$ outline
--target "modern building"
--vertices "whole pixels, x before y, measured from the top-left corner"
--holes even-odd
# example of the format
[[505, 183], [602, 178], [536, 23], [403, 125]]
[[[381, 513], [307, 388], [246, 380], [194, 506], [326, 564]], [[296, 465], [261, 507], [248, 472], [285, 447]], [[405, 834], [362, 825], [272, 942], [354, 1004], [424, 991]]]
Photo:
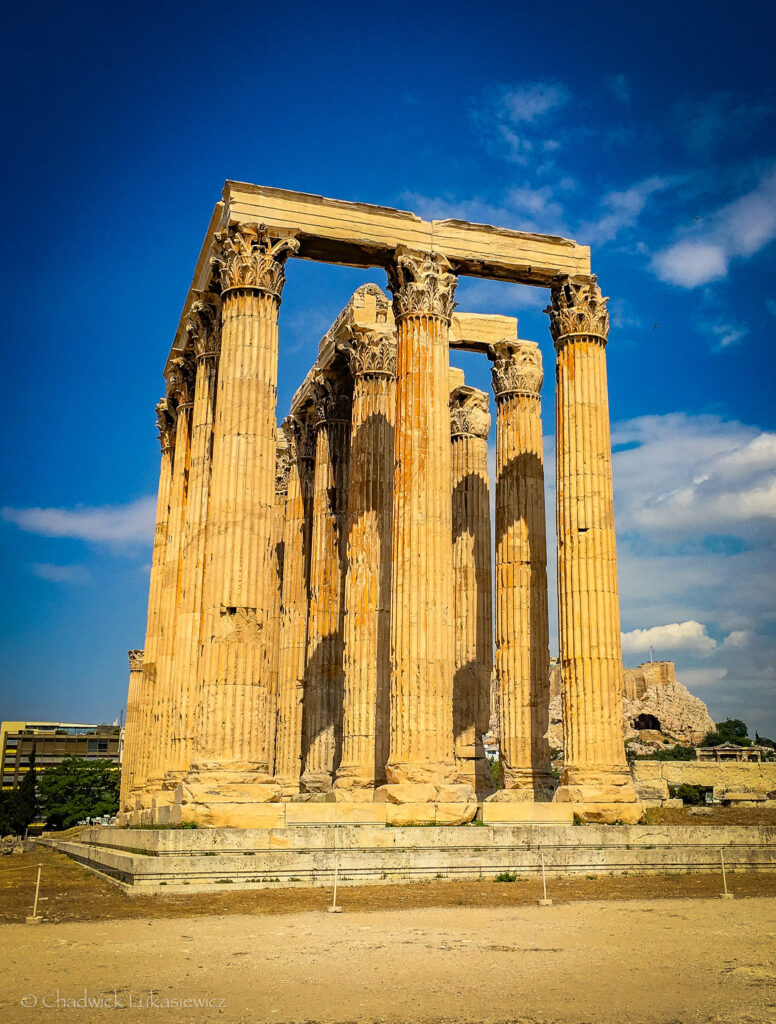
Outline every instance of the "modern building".
[[33, 722], [5, 721], [0, 724], [0, 748], [2, 759], [0, 766], [3, 791], [17, 788], [29, 770], [33, 752], [35, 769], [39, 772], [60, 764], [66, 757], [76, 756], [91, 760], [106, 759], [119, 765], [123, 731], [118, 725], [51, 722]]

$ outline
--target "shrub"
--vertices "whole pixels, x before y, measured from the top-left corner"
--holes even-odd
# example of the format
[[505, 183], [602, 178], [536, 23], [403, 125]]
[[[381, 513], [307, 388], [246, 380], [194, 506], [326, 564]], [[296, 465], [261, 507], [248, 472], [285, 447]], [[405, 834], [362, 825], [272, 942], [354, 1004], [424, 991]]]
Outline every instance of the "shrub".
[[691, 805], [696, 806], [705, 804], [705, 796], [707, 792], [712, 792], [711, 787], [704, 787], [684, 783], [678, 786], [669, 786], [669, 790], [672, 798], [680, 798], [685, 805]]
[[495, 876], [494, 881], [497, 882], [514, 882], [518, 879], [515, 873], [509, 872], [501, 872]]
[[673, 747], [659, 750], [646, 754], [628, 755], [630, 760], [631, 755], [636, 760], [677, 761], [692, 761], [696, 760], [696, 755], [693, 747], [676, 744]]

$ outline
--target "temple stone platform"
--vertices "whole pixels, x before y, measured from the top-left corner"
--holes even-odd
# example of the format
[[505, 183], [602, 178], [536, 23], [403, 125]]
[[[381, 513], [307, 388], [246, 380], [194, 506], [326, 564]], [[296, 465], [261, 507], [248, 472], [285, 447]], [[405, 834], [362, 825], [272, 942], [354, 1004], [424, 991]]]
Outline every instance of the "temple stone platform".
[[137, 829], [95, 828], [85, 830], [78, 841], [51, 839], [40, 840], [118, 884], [128, 892], [184, 893], [255, 888], [332, 885], [336, 867], [341, 886], [461, 878], [492, 878], [507, 870], [521, 877], [539, 874], [543, 855], [547, 875], [710, 872], [719, 870], [722, 850], [727, 871], [776, 871], [776, 827], [631, 826], [511, 824], [475, 824], [458, 827], [319, 824], [308, 818], [307, 823], [275, 828], [243, 829]]

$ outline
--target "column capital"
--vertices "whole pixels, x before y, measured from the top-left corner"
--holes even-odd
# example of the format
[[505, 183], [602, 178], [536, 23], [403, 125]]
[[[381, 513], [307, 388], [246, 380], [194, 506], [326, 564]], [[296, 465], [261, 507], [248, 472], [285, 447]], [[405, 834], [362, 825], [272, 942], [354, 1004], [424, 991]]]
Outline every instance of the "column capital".
[[220, 298], [214, 293], [201, 291], [190, 307], [185, 317], [185, 327], [189, 340], [190, 346], [193, 350], [197, 360], [208, 358], [217, 358], [220, 351]]
[[299, 241], [291, 235], [267, 231], [264, 226], [253, 223], [232, 224], [215, 235], [217, 246], [216, 253], [211, 260], [211, 268], [220, 285], [222, 294], [232, 289], [251, 289], [273, 295], [279, 302], [285, 281], [284, 266], [287, 258], [299, 250]]
[[313, 412], [313, 422], [316, 428], [334, 422], [349, 423], [351, 418], [351, 404], [352, 400], [343, 374], [323, 371], [315, 375], [313, 381], [313, 392], [315, 400], [315, 406]]
[[288, 492], [291, 458], [290, 446], [283, 430], [281, 428], [276, 446], [275, 496], [286, 496]]
[[488, 438], [491, 422], [488, 405], [488, 395], [484, 392], [464, 385], [453, 389], [450, 396], [451, 437], [470, 435], [484, 439]]
[[603, 297], [595, 275], [588, 278], [575, 281], [568, 277], [560, 278], [551, 288], [551, 304], [543, 311], [550, 316], [550, 329], [557, 350], [573, 337], [581, 337], [599, 340], [606, 344], [609, 328], [609, 317], [606, 305], [609, 297]]
[[419, 252], [398, 247], [395, 252], [394, 261], [387, 266], [388, 286], [393, 295], [394, 314], [397, 318], [414, 314], [438, 316], [449, 321], [455, 308], [454, 295], [458, 279], [452, 265], [442, 254]]
[[281, 424], [281, 428], [287, 437], [289, 449], [290, 460], [314, 461], [315, 455], [315, 431], [310, 417], [291, 413]]
[[133, 649], [128, 651], [128, 655], [130, 672], [143, 670], [144, 654], [144, 649]]
[[168, 454], [174, 451], [176, 431], [176, 417], [175, 410], [170, 401], [165, 397], [160, 400], [156, 407], [156, 411], [157, 427], [159, 431], [159, 439], [163, 454]]
[[396, 379], [396, 343], [395, 332], [385, 325], [352, 325], [350, 339], [339, 343], [336, 349], [345, 355], [355, 380], [381, 378]]
[[515, 342], [501, 342], [490, 347], [489, 356], [493, 362], [492, 373], [493, 389], [497, 401], [514, 393], [539, 398], [543, 379], [542, 357], [538, 345], [534, 342], [519, 340]]
[[168, 398], [175, 403], [177, 412], [193, 405], [196, 375], [196, 365], [193, 353], [187, 349], [183, 354], [172, 359], [166, 373]]

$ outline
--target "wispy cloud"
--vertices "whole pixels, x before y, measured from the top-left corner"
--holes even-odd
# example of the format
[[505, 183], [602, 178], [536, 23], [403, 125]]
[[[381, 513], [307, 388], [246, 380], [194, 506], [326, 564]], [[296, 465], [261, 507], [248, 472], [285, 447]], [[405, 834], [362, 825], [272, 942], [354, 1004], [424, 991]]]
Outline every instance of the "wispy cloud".
[[723, 680], [727, 677], [729, 671], [725, 668], [685, 668], [678, 673], [678, 677], [685, 686], [692, 691], [696, 689], [706, 687]]
[[685, 147], [693, 157], [705, 157], [711, 152], [742, 142], [750, 137], [770, 114], [772, 109], [769, 105], [742, 101], [729, 92], [721, 92], [703, 97], [688, 97], [679, 101], [673, 110], [672, 119]]
[[33, 563], [30, 567], [32, 573], [41, 579], [54, 583], [75, 584], [85, 583], [89, 578], [89, 574], [85, 567], [80, 565], [61, 565], [49, 563]]
[[652, 647], [658, 652], [683, 650], [702, 655], [710, 654], [717, 646], [716, 640], [707, 633], [706, 626], [694, 620], [678, 623], [674, 623], [642, 629], [635, 629], [621, 635], [623, 654], [644, 654]]
[[678, 176], [651, 176], [624, 189], [611, 191], [602, 198], [600, 214], [597, 218], [582, 224], [579, 229], [579, 236], [592, 243], [603, 243], [613, 240], [623, 229], [635, 226], [644, 210], [650, 197], [654, 194], [670, 188], [681, 180]]
[[566, 86], [559, 82], [531, 82], [510, 86], [502, 85], [487, 90], [480, 97], [472, 111], [472, 121], [488, 146], [499, 155], [514, 163], [524, 164], [543, 152], [552, 152], [560, 146], [558, 140], [550, 137], [545, 130], [537, 131], [536, 126], [564, 107], [571, 100], [571, 94]]
[[701, 329], [706, 332], [711, 334], [716, 340], [712, 347], [712, 351], [718, 352], [737, 344], [749, 333], [748, 328], [725, 323], [711, 324], [707, 323], [701, 325]]
[[760, 178], [756, 186], [732, 202], [720, 208], [702, 222], [702, 226], [655, 255], [651, 264], [653, 272], [663, 281], [689, 289], [726, 277], [731, 263], [736, 259], [749, 259], [776, 238], [776, 167], [771, 166]]
[[630, 101], [630, 97], [631, 93], [629, 81], [625, 75], [621, 73], [616, 75], [608, 76], [605, 79], [606, 86], [618, 102], [624, 105], [628, 105]]
[[24, 531], [50, 537], [72, 538], [89, 542], [122, 545], [147, 544], [152, 540], [157, 500], [149, 495], [128, 504], [96, 507], [80, 506], [71, 509], [36, 507], [22, 509], [5, 507], [0, 511], [0, 515], [6, 521], [14, 524]]

